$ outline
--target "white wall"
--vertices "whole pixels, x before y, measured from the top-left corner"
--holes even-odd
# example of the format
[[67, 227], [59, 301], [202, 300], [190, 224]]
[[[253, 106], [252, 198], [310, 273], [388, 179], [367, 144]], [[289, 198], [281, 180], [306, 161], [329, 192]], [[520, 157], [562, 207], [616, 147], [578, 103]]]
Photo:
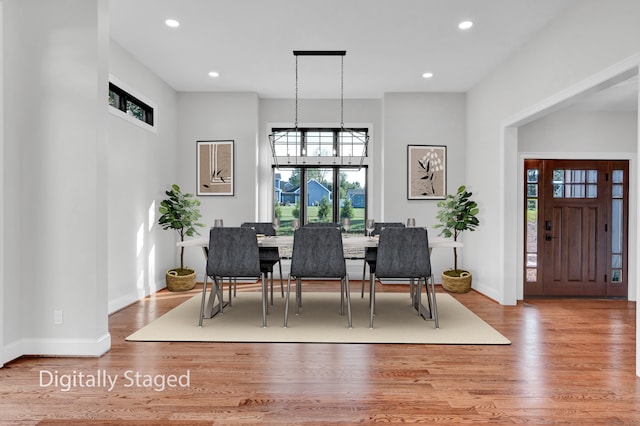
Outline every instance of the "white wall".
[[[200, 196], [202, 221], [206, 226], [199, 231], [204, 236], [208, 236], [209, 229], [217, 218], [223, 219], [226, 226], [239, 226], [242, 222], [251, 220], [256, 216], [257, 184], [258, 95], [254, 93], [218, 93], [182, 92], [178, 94], [178, 126], [177, 149], [175, 157], [177, 168], [176, 181], [185, 192], [196, 193], [196, 141], [201, 140], [234, 140], [235, 195], [231, 196]], [[196, 268], [199, 280], [203, 280], [204, 262], [200, 249], [185, 249], [185, 264]], [[160, 265], [164, 268], [176, 267], [178, 260], [177, 250], [174, 265]], [[178, 239], [174, 236], [174, 243]]]
[[[637, 18], [640, 14], [640, 2], [623, 0], [607, 2], [585, 0], [576, 3], [502, 65], [468, 93], [467, 118], [467, 180], [473, 183], [480, 200], [482, 226], [465, 241], [465, 253], [469, 267], [475, 271], [474, 278], [479, 290], [502, 303], [515, 303], [517, 275], [522, 272], [516, 268], [522, 249], [517, 247], [518, 211], [517, 191], [518, 187], [517, 146], [510, 144], [504, 145], [503, 122], [525, 110], [640, 51], [640, 28], [637, 24]], [[635, 245], [636, 239], [634, 235], [630, 242]]]
[[145, 102], [154, 104], [155, 130], [150, 130], [145, 126], [136, 125], [135, 119], [127, 120], [118, 115], [109, 114], [108, 123], [108, 215], [108, 241], [109, 313], [113, 312], [165, 286], [165, 270], [175, 266], [175, 239], [173, 234], [160, 228], [157, 223], [159, 202], [166, 196], [164, 192], [176, 179], [177, 105], [177, 93], [115, 42], [110, 41], [109, 72], [121, 87]]
[[[4, 104], [12, 107], [4, 108], [3, 199], [3, 324], [3, 362], [24, 354], [100, 355], [110, 348], [107, 309], [107, 267], [106, 201], [102, 195], [106, 185], [106, 106], [104, 101], [107, 88], [108, 28], [107, 2], [102, 0], [62, 0], [55, 2], [44, 0], [4, 0], [3, 7]], [[63, 311], [63, 323], [56, 325], [53, 320], [55, 310]]]
[[638, 125], [636, 112], [561, 110], [522, 126], [518, 130], [518, 150], [525, 153], [548, 152], [637, 152]]
[[[6, 359], [4, 353], [4, 330], [5, 318], [4, 313], [5, 309], [4, 268], [4, 260], [5, 256], [4, 245], [4, 212], [5, 208], [4, 197], [4, 173], [0, 173], [0, 188], [3, 188], [0, 192], [0, 309], [3, 311], [0, 314], [0, 369]], [[4, 43], [3, 39], [4, 29], [3, 9], [4, 5], [2, 0], [0, 0], [0, 129], [4, 128], [4, 69]], [[4, 155], [4, 131], [0, 130], [0, 163], [5, 170]]]
[[[464, 185], [477, 197], [475, 183], [467, 178], [465, 170], [465, 145], [466, 131], [465, 126], [466, 106], [466, 98], [464, 94], [439, 93], [386, 93], [384, 99], [384, 144], [379, 165], [382, 172], [383, 216], [385, 220], [405, 222], [408, 217], [416, 217], [416, 226], [426, 226], [430, 236], [438, 236], [438, 230], [432, 228], [437, 222], [437, 200], [407, 200], [407, 145], [447, 145], [447, 193], [455, 193], [460, 185]], [[438, 283], [441, 270], [453, 267], [453, 253], [448, 250], [435, 250], [432, 254], [433, 272]], [[466, 247], [459, 251], [459, 266], [466, 267]], [[467, 237], [464, 232], [460, 241], [465, 242]]]

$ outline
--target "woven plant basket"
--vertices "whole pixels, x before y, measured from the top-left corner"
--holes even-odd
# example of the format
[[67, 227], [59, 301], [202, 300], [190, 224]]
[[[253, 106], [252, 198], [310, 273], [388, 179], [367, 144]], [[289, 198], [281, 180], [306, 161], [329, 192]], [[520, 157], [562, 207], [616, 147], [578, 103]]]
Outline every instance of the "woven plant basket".
[[196, 284], [196, 274], [195, 270], [192, 270], [192, 273], [188, 275], [180, 275], [174, 270], [169, 270], [166, 274], [166, 286], [169, 291], [177, 292], [186, 291], [190, 290], [194, 288]]
[[448, 275], [445, 273], [448, 271], [444, 271], [441, 275], [442, 283], [442, 287], [446, 290], [450, 292], [457, 293], [465, 293], [470, 291], [471, 287], [472, 280], [472, 276], [470, 272], [466, 271], [461, 272], [459, 277]]

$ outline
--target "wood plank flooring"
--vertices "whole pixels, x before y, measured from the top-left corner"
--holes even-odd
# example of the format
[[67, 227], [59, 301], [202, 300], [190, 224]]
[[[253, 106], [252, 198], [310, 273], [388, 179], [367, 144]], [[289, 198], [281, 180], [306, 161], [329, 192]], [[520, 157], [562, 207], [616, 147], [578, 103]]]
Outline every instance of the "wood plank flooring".
[[[178, 294], [162, 291], [110, 316], [112, 349], [101, 358], [51, 358], [23, 357], [0, 368], [0, 424], [99, 425], [127, 425], [354, 424], [391, 423], [454, 424], [559, 424], [592, 425], [640, 424], [640, 379], [635, 376], [635, 303], [616, 300], [532, 299], [514, 306], [502, 306], [473, 291], [453, 296], [510, 339], [510, 346], [317, 344], [177, 343], [126, 342], [123, 338], [201, 290]], [[100, 374], [118, 375], [121, 381], [111, 390], [89, 385], [88, 376]], [[76, 377], [77, 385], [64, 392], [61, 386], [40, 386], [41, 375], [46, 383], [52, 375]], [[188, 386], [162, 387], [161, 378], [189, 375]], [[124, 376], [138, 373], [141, 381], [125, 388]], [[404, 286], [380, 286], [378, 291], [409, 291]], [[335, 283], [314, 284], [314, 290], [335, 288]], [[354, 297], [358, 297], [359, 282], [353, 282]], [[80, 372], [86, 386], [78, 386]], [[153, 378], [154, 384], [144, 382], [145, 377]]]

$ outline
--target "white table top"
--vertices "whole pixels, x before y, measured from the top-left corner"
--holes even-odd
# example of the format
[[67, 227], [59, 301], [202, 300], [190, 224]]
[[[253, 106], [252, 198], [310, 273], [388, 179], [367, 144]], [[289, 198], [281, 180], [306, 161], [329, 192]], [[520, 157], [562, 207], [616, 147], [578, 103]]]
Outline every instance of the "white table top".
[[[362, 235], [348, 235], [343, 235], [343, 247], [346, 249], [353, 248], [376, 247], [378, 242], [376, 238], [372, 238]], [[266, 247], [272, 247], [287, 248], [293, 246], [293, 236], [275, 236], [271, 237], [258, 237], [259, 246]], [[446, 248], [463, 247], [462, 243], [439, 237], [429, 237], [429, 244], [430, 248]], [[177, 243], [177, 247], [208, 247], [209, 243], [209, 236], [191, 239]]]

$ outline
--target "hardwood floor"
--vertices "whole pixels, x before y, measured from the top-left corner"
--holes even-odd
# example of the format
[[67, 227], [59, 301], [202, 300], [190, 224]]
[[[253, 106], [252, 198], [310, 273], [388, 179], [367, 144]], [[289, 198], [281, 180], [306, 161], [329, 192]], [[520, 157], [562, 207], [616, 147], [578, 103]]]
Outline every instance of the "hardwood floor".
[[[491, 424], [556, 424], [597, 425], [640, 424], [640, 379], [635, 376], [635, 302], [608, 300], [531, 299], [516, 306], [502, 306], [475, 292], [453, 296], [510, 339], [510, 346], [317, 344], [156, 343], [126, 342], [123, 338], [198, 292], [198, 287], [190, 292], [176, 294], [162, 291], [110, 316], [112, 350], [100, 358], [21, 358], [0, 369], [0, 424], [79, 424], [207, 425], [214, 424], [354, 424], [358, 423]], [[118, 375], [122, 381], [111, 391], [101, 386], [89, 386], [89, 376]], [[189, 374], [188, 386], [162, 387], [161, 378], [181, 377], [184, 385]], [[76, 385], [63, 392], [64, 376], [75, 377]], [[60, 386], [41, 386], [40, 380], [50, 381], [57, 375]], [[383, 286], [379, 291], [408, 291], [397, 286]], [[133, 386], [124, 387], [127, 370]], [[141, 374], [140, 382], [133, 382], [135, 373]], [[144, 383], [147, 377], [156, 382]]]

